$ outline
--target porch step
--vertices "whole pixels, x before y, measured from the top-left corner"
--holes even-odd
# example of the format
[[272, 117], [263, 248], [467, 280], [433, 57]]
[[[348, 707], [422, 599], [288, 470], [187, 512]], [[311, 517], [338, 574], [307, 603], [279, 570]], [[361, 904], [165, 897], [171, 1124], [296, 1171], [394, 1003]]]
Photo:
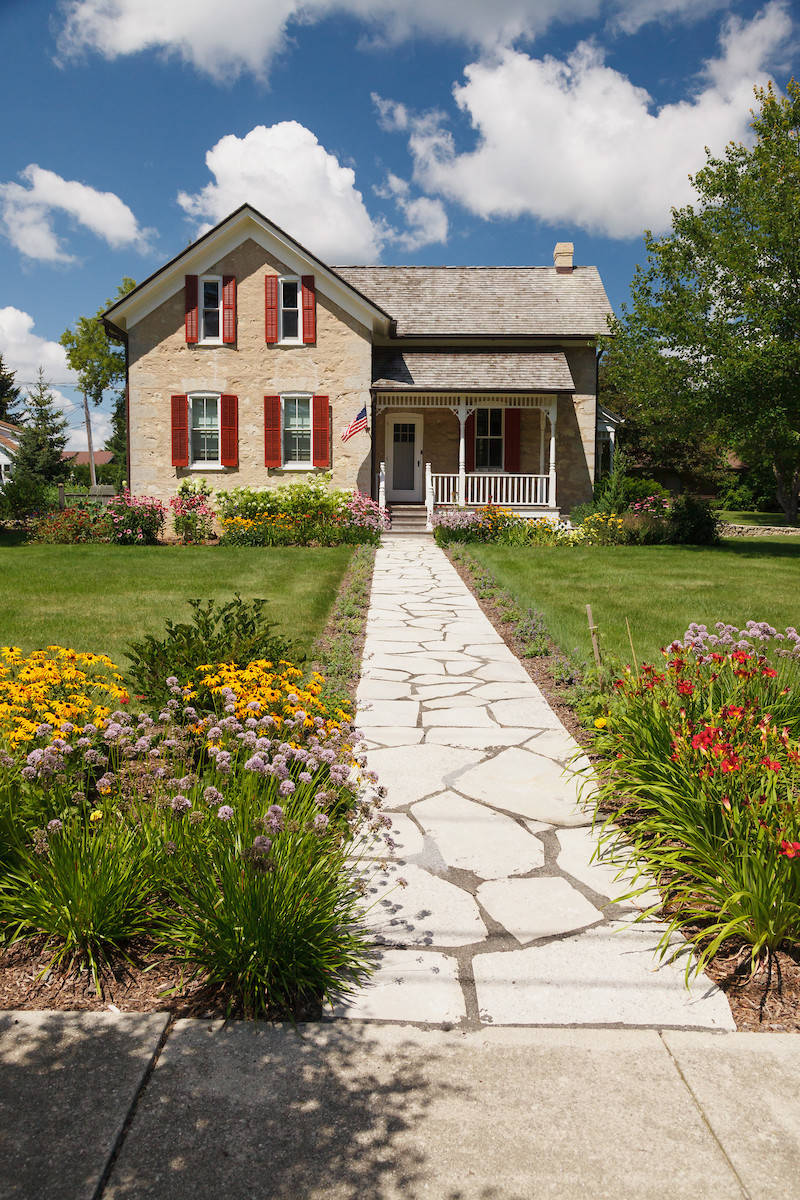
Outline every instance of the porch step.
[[392, 533], [403, 533], [422, 534], [426, 533], [427, 515], [425, 506], [417, 504], [390, 504], [388, 507], [390, 516]]

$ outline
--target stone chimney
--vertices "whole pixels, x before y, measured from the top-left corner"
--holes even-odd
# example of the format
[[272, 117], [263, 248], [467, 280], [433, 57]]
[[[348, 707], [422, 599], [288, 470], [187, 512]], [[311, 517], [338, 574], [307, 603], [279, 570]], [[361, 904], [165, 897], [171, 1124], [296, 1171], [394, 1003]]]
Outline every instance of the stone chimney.
[[557, 273], [572, 273], [573, 267], [574, 244], [571, 242], [559, 242], [555, 244], [554, 253], [554, 263]]

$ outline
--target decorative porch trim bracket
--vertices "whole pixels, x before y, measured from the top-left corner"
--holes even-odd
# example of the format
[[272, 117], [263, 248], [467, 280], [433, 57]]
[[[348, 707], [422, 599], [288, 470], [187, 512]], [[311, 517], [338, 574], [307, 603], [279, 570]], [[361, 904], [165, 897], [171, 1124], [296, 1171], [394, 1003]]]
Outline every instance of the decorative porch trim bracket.
[[385, 461], [381, 461], [379, 466], [378, 489], [378, 502], [381, 509], [386, 509], [386, 465]]
[[459, 422], [459, 447], [458, 470], [458, 505], [462, 507], [466, 505], [466, 448], [465, 425], [472, 407], [461, 401], [458, 405], [450, 405], [451, 409], [457, 417]]

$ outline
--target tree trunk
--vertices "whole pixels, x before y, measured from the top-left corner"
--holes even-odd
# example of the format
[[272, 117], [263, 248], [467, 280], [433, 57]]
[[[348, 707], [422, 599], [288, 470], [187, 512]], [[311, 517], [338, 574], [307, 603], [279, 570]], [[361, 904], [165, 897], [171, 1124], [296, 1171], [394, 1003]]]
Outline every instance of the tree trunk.
[[92, 432], [89, 405], [86, 393], [84, 391], [83, 396], [83, 401], [85, 421], [87, 436], [88, 457], [90, 476], [90, 482], [92, 487], [96, 486], [96, 476], [93, 447]]
[[775, 464], [773, 467], [776, 481], [776, 493], [778, 501], [785, 514], [787, 524], [794, 526], [798, 524], [798, 503], [800, 499], [800, 470], [788, 471], [784, 472]]

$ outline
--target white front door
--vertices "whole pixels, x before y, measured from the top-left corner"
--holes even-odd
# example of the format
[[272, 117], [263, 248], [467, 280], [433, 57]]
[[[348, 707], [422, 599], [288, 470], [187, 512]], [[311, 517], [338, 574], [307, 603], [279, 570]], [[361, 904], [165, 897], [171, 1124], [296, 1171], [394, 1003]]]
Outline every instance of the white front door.
[[394, 414], [386, 416], [386, 501], [422, 502], [423, 497], [422, 443], [423, 415]]

